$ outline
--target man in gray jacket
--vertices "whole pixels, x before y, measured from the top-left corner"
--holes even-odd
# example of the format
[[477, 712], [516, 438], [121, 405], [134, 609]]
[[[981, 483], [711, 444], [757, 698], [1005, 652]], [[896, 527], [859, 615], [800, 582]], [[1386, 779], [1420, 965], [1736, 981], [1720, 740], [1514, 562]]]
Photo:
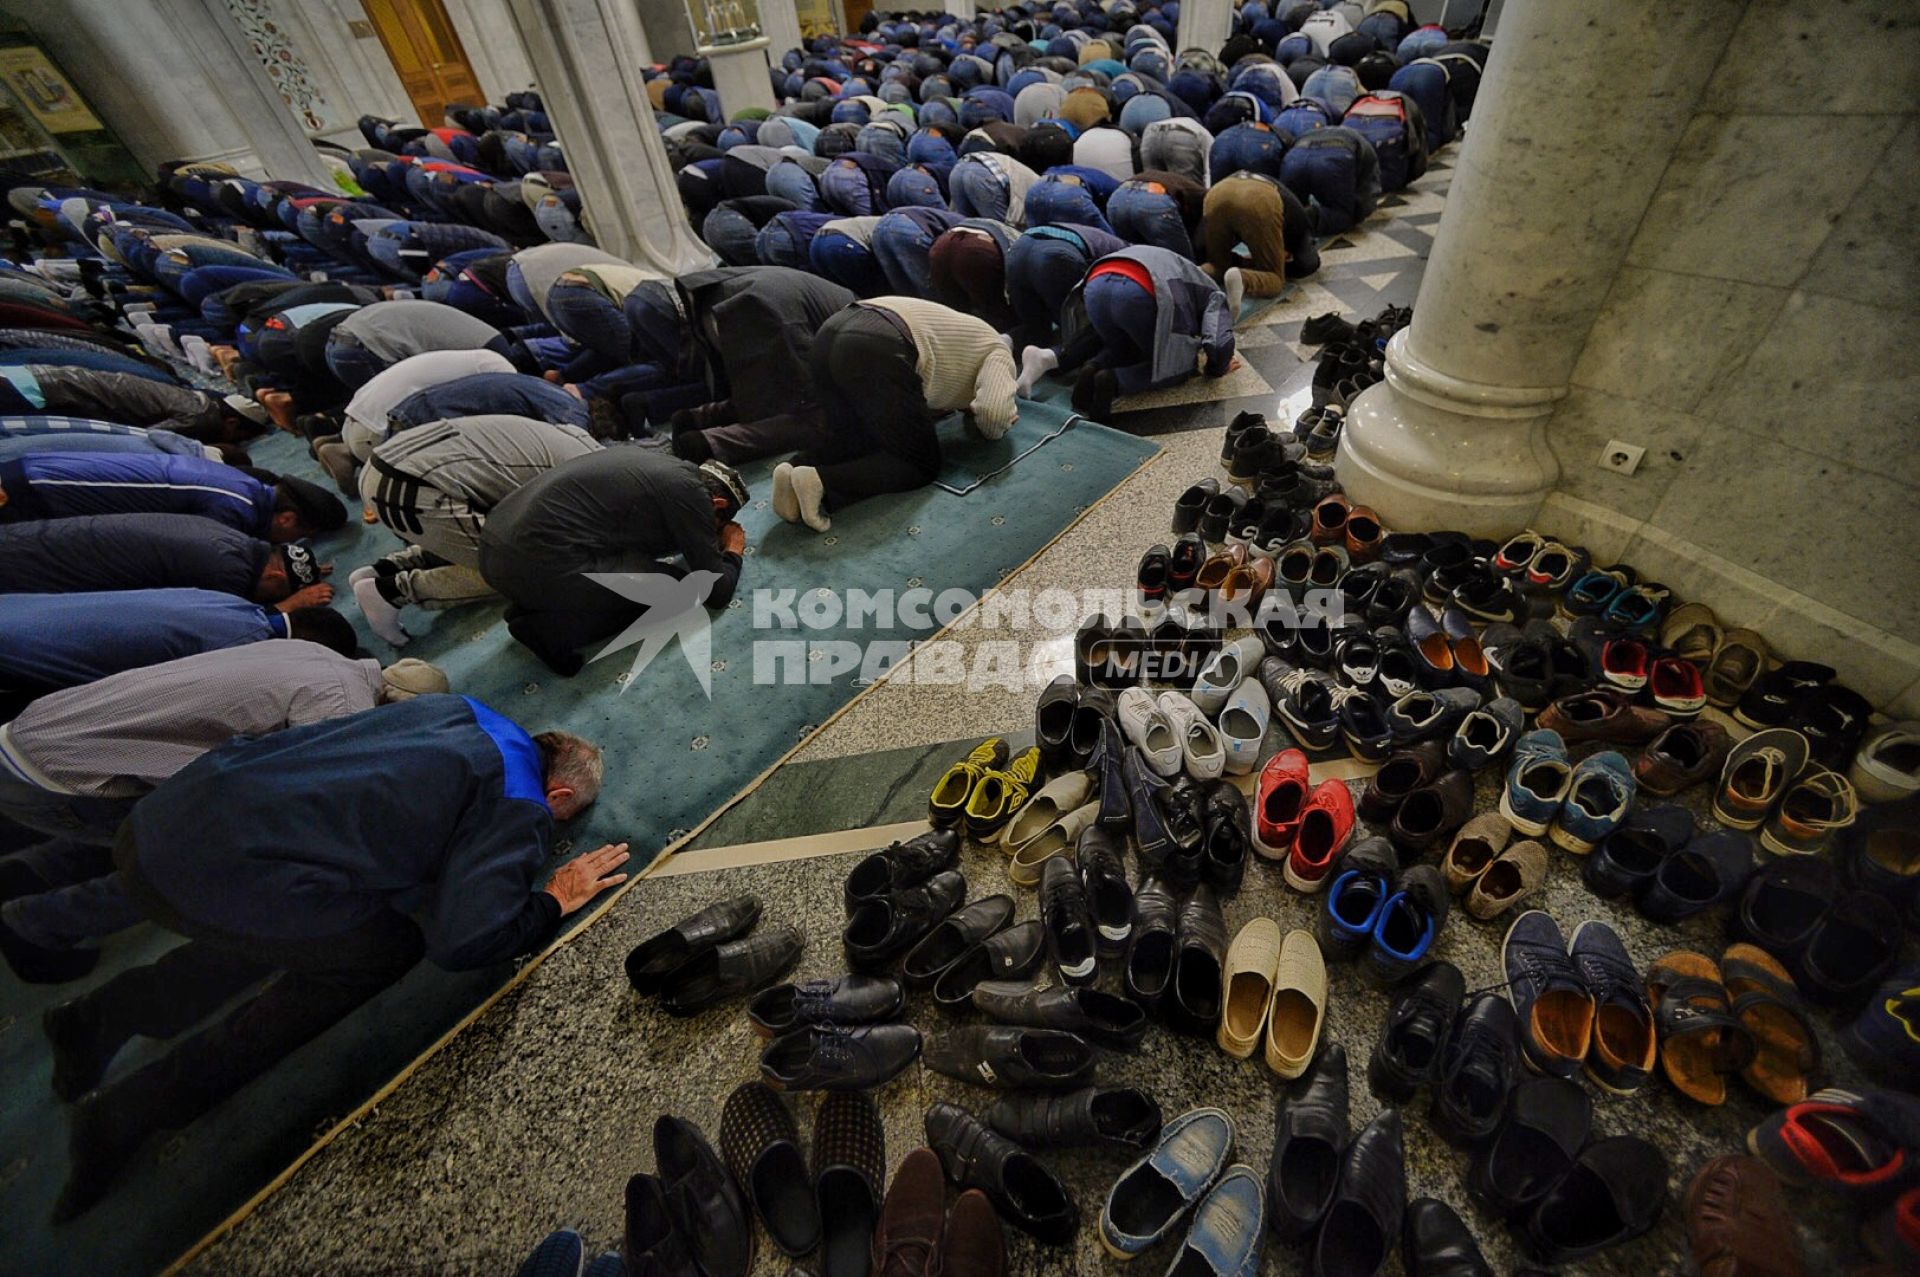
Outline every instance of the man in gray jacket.
[[400, 620], [400, 609], [411, 602], [441, 609], [488, 597], [494, 592], [478, 572], [480, 533], [490, 510], [521, 485], [561, 463], [600, 450], [603, 446], [578, 426], [509, 415], [482, 415], [430, 423], [393, 435], [374, 449], [360, 475], [362, 500], [409, 546], [350, 576], [355, 598], [376, 634], [398, 647], [410, 639]]

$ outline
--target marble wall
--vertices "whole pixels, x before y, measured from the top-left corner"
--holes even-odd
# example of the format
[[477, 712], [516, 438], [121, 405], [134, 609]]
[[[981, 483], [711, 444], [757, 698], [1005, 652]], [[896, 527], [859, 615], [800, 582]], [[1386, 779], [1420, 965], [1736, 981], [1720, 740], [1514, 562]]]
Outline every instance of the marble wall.
[[[1920, 11], [1907, 0], [1832, 0], [1822, 5], [1750, 0], [1619, 267], [1548, 434], [1563, 474], [1539, 525], [1587, 541], [1599, 559], [1618, 557], [1717, 609], [1726, 622], [1758, 627], [1787, 655], [1829, 661], [1874, 702], [1920, 718], [1920, 567], [1911, 536], [1920, 521], [1920, 390], [1912, 353], [1920, 347], [1920, 294], [1910, 201], [1920, 184], [1920, 111], [1907, 87], [1920, 56]], [[1616, 439], [1647, 448], [1637, 474], [1623, 478], [1596, 465], [1607, 441]]]

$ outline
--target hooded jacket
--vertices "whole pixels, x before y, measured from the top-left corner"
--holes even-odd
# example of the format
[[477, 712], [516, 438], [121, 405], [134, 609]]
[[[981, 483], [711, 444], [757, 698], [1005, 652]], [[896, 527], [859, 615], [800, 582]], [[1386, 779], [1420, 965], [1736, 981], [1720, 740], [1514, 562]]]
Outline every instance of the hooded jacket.
[[827, 318], [857, 300], [850, 290], [813, 274], [789, 268], [768, 266], [734, 270], [720, 269], [681, 276], [678, 281], [694, 341], [724, 378], [741, 421], [752, 421], [802, 410], [815, 403], [809, 370], [813, 338]]

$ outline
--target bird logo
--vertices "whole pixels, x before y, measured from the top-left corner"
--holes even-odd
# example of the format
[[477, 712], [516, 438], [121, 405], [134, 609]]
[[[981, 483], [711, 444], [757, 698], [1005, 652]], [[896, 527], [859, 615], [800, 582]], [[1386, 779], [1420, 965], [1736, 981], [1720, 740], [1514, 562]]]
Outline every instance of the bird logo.
[[623, 692], [635, 685], [648, 665], [677, 636], [682, 653], [707, 697], [711, 700], [711, 618], [703, 605], [721, 576], [711, 571], [697, 570], [678, 577], [662, 573], [586, 573], [596, 583], [643, 608], [642, 613], [589, 660], [596, 661], [638, 644]]

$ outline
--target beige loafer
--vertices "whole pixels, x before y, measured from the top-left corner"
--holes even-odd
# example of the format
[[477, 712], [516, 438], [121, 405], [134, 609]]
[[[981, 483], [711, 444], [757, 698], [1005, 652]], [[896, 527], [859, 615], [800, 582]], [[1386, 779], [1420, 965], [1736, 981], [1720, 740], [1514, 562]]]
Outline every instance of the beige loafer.
[[1019, 849], [1009, 864], [1008, 875], [1011, 882], [1020, 887], [1037, 887], [1046, 861], [1063, 854], [1069, 854], [1076, 844], [1082, 831], [1094, 822], [1099, 812], [1099, 804], [1095, 802], [1077, 807], [1054, 821]]
[[1497, 811], [1491, 811], [1475, 817], [1460, 828], [1443, 860], [1442, 867], [1449, 891], [1456, 895], [1465, 891], [1496, 862], [1513, 837], [1514, 827]]
[[1014, 816], [1001, 833], [1000, 840], [1003, 851], [1010, 856], [1016, 855], [1024, 845], [1042, 833], [1062, 816], [1085, 804], [1092, 788], [1093, 778], [1089, 771], [1075, 771], [1055, 778], [1034, 794]]
[[1483, 921], [1492, 919], [1530, 898], [1543, 884], [1550, 865], [1549, 853], [1538, 841], [1527, 840], [1510, 845], [1473, 883], [1464, 900], [1464, 906], [1470, 915]]
[[1323, 956], [1312, 933], [1297, 928], [1284, 937], [1275, 982], [1275, 992], [1266, 1034], [1265, 1057], [1268, 1066], [1281, 1078], [1291, 1080], [1301, 1077], [1312, 1062], [1323, 1027], [1328, 993], [1327, 974]]
[[1222, 1015], [1215, 1039], [1223, 1051], [1237, 1058], [1248, 1059], [1259, 1044], [1273, 999], [1276, 973], [1280, 961], [1283, 943], [1280, 927], [1272, 918], [1256, 917], [1243, 926], [1229, 946], [1223, 976]]

